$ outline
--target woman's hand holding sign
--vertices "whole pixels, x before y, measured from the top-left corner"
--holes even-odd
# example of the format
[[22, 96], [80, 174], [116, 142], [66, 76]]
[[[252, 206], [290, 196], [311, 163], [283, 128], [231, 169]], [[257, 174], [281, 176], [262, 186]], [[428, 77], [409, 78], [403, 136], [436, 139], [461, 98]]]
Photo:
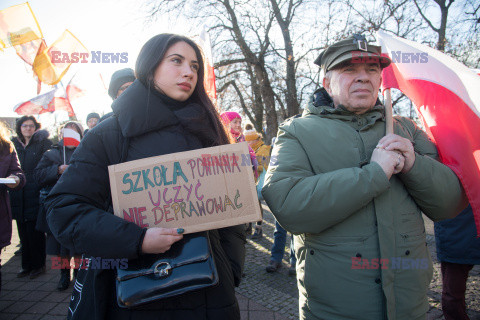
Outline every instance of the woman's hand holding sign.
[[147, 229], [142, 245], [142, 252], [148, 254], [154, 254], [163, 253], [169, 250], [172, 245], [183, 238], [183, 234], [184, 230], [180, 228], [179, 229], [173, 228], [158, 228], [156, 227]]

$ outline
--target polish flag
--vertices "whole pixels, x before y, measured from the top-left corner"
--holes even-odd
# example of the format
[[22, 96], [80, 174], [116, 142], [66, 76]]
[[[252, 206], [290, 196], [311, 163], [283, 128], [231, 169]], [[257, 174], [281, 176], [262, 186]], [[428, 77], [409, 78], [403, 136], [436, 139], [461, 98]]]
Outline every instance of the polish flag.
[[382, 47], [383, 54], [387, 54], [392, 60], [392, 64], [383, 70], [383, 89], [396, 88], [402, 91], [415, 105], [430, 138], [436, 143], [440, 156], [441, 161], [452, 169], [461, 181], [473, 210], [478, 234], [480, 235], [480, 78], [478, 74], [452, 58], [434, 49], [418, 43], [377, 31], [377, 39]]
[[217, 97], [216, 91], [215, 76], [213, 64], [213, 59], [210, 38], [205, 26], [204, 25], [199, 37], [199, 43], [202, 48], [204, 54], [205, 60], [205, 69], [204, 82], [206, 91], [211, 100], [215, 102]]
[[74, 130], [69, 128], [64, 128], [63, 131], [63, 138], [64, 146], [70, 146], [77, 147], [80, 143], [80, 134]]
[[70, 103], [63, 88], [59, 88], [55, 86], [54, 89], [43, 94], [37, 96], [25, 102], [21, 102], [15, 106], [13, 111], [20, 115], [42, 114], [43, 113], [58, 111], [62, 110], [68, 112], [69, 117], [74, 117], [75, 115], [73, 108]]
[[55, 98], [55, 94], [57, 89], [53, 89], [53, 90], [37, 96], [25, 102], [20, 103], [15, 106], [13, 111], [20, 115], [40, 114], [42, 113], [55, 111], [54, 105], [50, 104]]

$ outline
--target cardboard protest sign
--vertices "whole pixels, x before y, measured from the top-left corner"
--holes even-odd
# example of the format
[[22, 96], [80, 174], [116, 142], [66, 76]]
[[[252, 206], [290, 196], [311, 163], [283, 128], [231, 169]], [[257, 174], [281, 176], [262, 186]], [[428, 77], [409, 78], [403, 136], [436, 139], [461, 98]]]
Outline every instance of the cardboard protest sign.
[[115, 215], [144, 227], [185, 228], [185, 234], [235, 225], [261, 220], [261, 215], [247, 142], [239, 143], [195, 150], [142, 159], [111, 166], [109, 166], [109, 173], [114, 211]]

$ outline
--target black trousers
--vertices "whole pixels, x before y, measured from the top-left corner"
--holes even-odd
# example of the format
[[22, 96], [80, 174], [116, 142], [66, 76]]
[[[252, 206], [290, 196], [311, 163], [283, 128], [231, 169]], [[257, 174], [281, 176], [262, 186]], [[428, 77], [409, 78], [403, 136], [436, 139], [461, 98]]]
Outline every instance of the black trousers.
[[22, 246], [22, 269], [27, 270], [31, 270], [40, 268], [46, 265], [46, 238], [44, 233], [40, 232], [35, 229], [36, 221], [32, 221], [20, 222], [17, 220], [19, 235]]
[[441, 267], [443, 287], [442, 294], [442, 308], [444, 316], [446, 320], [469, 320], [466, 310], [465, 294], [466, 290], [466, 284], [469, 272], [473, 267], [473, 265], [451, 263], [447, 262], [441, 262]]

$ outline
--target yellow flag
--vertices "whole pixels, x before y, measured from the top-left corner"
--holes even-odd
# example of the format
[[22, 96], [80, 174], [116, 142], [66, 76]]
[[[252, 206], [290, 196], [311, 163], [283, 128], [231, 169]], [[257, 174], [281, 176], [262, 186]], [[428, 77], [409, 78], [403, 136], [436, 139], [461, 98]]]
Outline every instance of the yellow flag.
[[4, 48], [22, 44], [34, 40], [43, 38], [43, 34], [30, 6], [28, 2], [23, 4], [12, 6], [6, 9], [0, 10], [0, 48]]
[[68, 70], [71, 64], [81, 62], [79, 58], [89, 53], [83, 45], [70, 31], [65, 30], [63, 34], [49, 47], [38, 53], [33, 63], [33, 69], [35, 73], [40, 80], [42, 82], [49, 85], [53, 85], [57, 84]]

